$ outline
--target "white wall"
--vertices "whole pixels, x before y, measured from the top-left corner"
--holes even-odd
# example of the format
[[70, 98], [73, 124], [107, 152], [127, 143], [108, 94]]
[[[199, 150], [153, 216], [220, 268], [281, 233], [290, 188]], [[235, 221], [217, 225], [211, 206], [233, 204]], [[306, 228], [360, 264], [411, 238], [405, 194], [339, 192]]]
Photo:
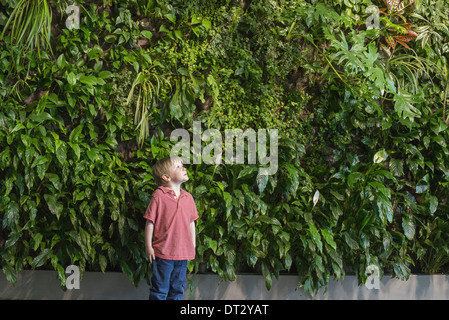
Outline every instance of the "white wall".
[[[148, 296], [148, 285], [144, 281], [136, 288], [122, 273], [84, 273], [80, 282], [80, 289], [62, 290], [55, 271], [23, 271], [18, 276], [17, 283], [13, 285], [8, 282], [1, 271], [0, 276], [0, 299], [42, 299], [61, 300], [80, 299], [91, 300], [98, 299], [109, 300], [113, 299], [128, 300], [146, 300]], [[346, 275], [344, 280], [330, 281], [326, 294], [322, 296], [323, 290], [313, 299], [346, 300], [385, 300], [404, 299], [408, 300], [421, 299], [449, 299], [449, 275], [412, 275], [408, 281], [402, 281], [385, 276], [380, 281], [379, 289], [369, 289], [364, 285], [358, 286], [356, 276]], [[198, 274], [193, 276], [194, 288], [193, 292], [186, 290], [185, 299], [204, 300], [268, 300], [272, 299], [281, 300], [288, 300], [292, 299], [303, 300], [312, 299], [300, 289], [296, 291], [297, 277], [290, 275], [280, 276], [278, 280], [274, 279], [272, 288], [269, 292], [265, 287], [264, 277], [257, 275], [239, 275], [235, 281], [223, 282], [215, 275]]]

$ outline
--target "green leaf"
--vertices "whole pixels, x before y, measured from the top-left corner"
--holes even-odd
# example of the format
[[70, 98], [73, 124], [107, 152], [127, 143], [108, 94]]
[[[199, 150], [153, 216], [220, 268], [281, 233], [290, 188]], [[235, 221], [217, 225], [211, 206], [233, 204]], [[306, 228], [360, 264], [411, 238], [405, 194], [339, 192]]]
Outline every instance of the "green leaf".
[[399, 116], [406, 118], [410, 118], [411, 122], [415, 118], [419, 118], [422, 112], [413, 105], [417, 102], [417, 95], [412, 95], [405, 91], [406, 90], [399, 89], [399, 93], [394, 95], [393, 99], [395, 103], [394, 107]]
[[212, 239], [209, 237], [205, 237], [205, 239], [207, 243], [207, 247], [211, 249], [212, 249], [213, 252], [216, 253], [218, 247], [218, 243], [217, 241]]
[[336, 199], [340, 201], [344, 201], [345, 199], [344, 195], [343, 195], [336, 191], [332, 190], [330, 190], [330, 192]]
[[337, 247], [337, 244], [335, 242], [331, 233], [325, 228], [321, 228], [321, 233], [325, 241], [334, 249], [338, 248]]
[[80, 82], [84, 84], [93, 85], [97, 84], [97, 78], [94, 76], [90, 75], [88, 76], [81, 76], [79, 79]]
[[349, 186], [352, 187], [363, 177], [363, 174], [360, 172], [351, 172], [348, 176], [348, 178], [347, 178]]
[[19, 131], [23, 129], [25, 129], [25, 127], [22, 123], [18, 123], [12, 130], [11, 133], [13, 133]]
[[130, 279], [133, 284], [134, 282], [134, 276], [133, 272], [130, 267], [128, 263], [124, 260], [120, 260], [120, 266], [123, 273]]
[[379, 90], [383, 90], [385, 86], [385, 79], [384, 72], [381, 68], [377, 67], [373, 67], [375, 68], [370, 68], [367, 75], [368, 75], [369, 79], [370, 79], [374, 82], [374, 86]]
[[33, 250], [37, 250], [42, 240], [43, 236], [41, 233], [35, 233], [37, 234], [33, 234], [32, 237], [34, 243]]
[[163, 24], [162, 24], [159, 29], [159, 32], [164, 32], [168, 33], [171, 31]]
[[314, 224], [310, 224], [308, 230], [308, 232], [312, 239], [314, 244], [318, 247], [319, 251], [322, 252], [322, 244], [320, 235], [317, 229]]
[[52, 251], [52, 250], [48, 248], [44, 248], [41, 253], [32, 260], [31, 265], [33, 269], [38, 268], [45, 264], [50, 257], [51, 257]]
[[223, 197], [225, 201], [226, 208], [226, 212], [227, 218], [230, 215], [232, 207], [232, 198], [231, 194], [225, 191], [224, 193], [223, 191]]
[[250, 176], [254, 174], [259, 169], [255, 166], [251, 165], [245, 165], [241, 171], [240, 171], [238, 176], [237, 179], [245, 178]]
[[70, 72], [67, 77], [67, 81], [71, 86], [72, 84], [72, 86], [76, 84], [77, 81], [76, 76], [73, 72]]
[[429, 209], [431, 214], [434, 214], [436, 211], [438, 207], [438, 199], [437, 197], [432, 195], [432, 196], [429, 197]]
[[344, 232], [341, 234], [343, 234], [346, 244], [348, 245], [351, 250], [355, 250], [359, 249], [359, 246], [357, 242], [350, 236], [348, 232]]
[[[376, 195], [377, 203], [377, 207], [378, 207], [381, 214], [381, 219], [382, 219], [385, 224], [387, 220], [389, 222], [392, 222], [393, 216], [393, 206], [391, 202], [383, 193], [377, 191]], [[386, 218], [386, 221], [383, 219]]]
[[404, 174], [403, 169], [403, 163], [402, 159], [399, 159], [391, 158], [389, 162], [389, 168], [393, 175], [399, 177], [403, 175]]
[[44, 156], [40, 155], [36, 157], [33, 162], [31, 166], [33, 168], [40, 165], [47, 163], [49, 160], [47, 156]]
[[177, 38], [181, 40], [183, 39], [182, 33], [181, 30], [175, 30], [174, 33]]
[[57, 147], [56, 152], [56, 156], [58, 160], [62, 165], [66, 162], [67, 156], [67, 147], [65, 143], [61, 142], [59, 146]]
[[69, 141], [72, 142], [76, 142], [78, 141], [81, 136], [81, 138], [83, 137], [82, 133], [83, 127], [84, 129], [84, 124], [81, 124], [76, 127], [76, 128], [72, 130], [69, 136]]
[[99, 257], [99, 264], [102, 272], [104, 273], [106, 271], [107, 263], [107, 259], [104, 255], [100, 254]]
[[165, 15], [166, 18], [173, 23], [176, 23], [176, 18], [175, 14], [171, 13], [169, 13]]
[[112, 43], [116, 41], [117, 40], [117, 36], [115, 35], [108, 35], [104, 37], [104, 40], [108, 43]]
[[272, 276], [268, 266], [265, 262], [262, 262], [261, 267], [262, 273], [265, 278], [265, 282], [267, 290], [270, 290], [272, 286]]
[[68, 142], [69, 146], [71, 147], [75, 154], [77, 158], [77, 160], [80, 160], [81, 150], [80, 146], [78, 144], [74, 143]]
[[386, 160], [388, 156], [388, 153], [383, 149], [381, 150], [380, 150], [374, 155], [373, 160], [374, 163], [380, 163]]
[[7, 281], [14, 284], [17, 280], [17, 276], [13, 267], [7, 263], [6, 264], [2, 264], [2, 269], [5, 275]]
[[423, 178], [419, 180], [416, 186], [416, 193], [422, 193], [426, 192], [429, 188], [429, 176], [427, 173]]
[[[427, 191], [429, 187], [427, 184], [418, 184], [416, 187], [416, 193], [423, 193]], [[421, 180], [420, 182], [422, 182]]]
[[147, 39], [151, 40], [152, 36], [152, 32], [147, 30], [143, 30], [142, 29], [141, 34], [147, 38]]
[[95, 162], [98, 158], [97, 152], [94, 150], [90, 150], [86, 151], [86, 153], [91, 162]]
[[268, 175], [260, 175], [261, 169], [259, 169], [256, 179], [257, 184], [259, 191], [259, 192], [263, 192], [265, 190], [268, 180]]
[[271, 224], [281, 226], [281, 224], [277, 218], [276, 220], [276, 218], [263, 215], [260, 216], [256, 219], [261, 222], [267, 224]]
[[44, 198], [47, 204], [49, 209], [52, 214], [56, 214], [58, 219], [64, 208], [62, 203], [58, 202], [58, 197], [57, 195], [49, 194], [44, 194]]
[[211, 21], [207, 19], [202, 19], [201, 23], [206, 30], [209, 30], [211, 27]]
[[18, 223], [19, 219], [19, 214], [20, 210], [19, 205], [15, 202], [11, 202], [7, 205], [3, 218], [3, 227], [6, 228], [11, 228], [15, 226]]
[[29, 116], [29, 120], [30, 119], [36, 122], [40, 123], [47, 120], [54, 120], [54, 119], [49, 113], [45, 112], [41, 112], [37, 114], [34, 113]]
[[410, 240], [413, 240], [415, 233], [415, 225], [413, 222], [413, 217], [411, 216], [404, 216], [402, 219], [402, 226], [404, 231], [404, 235]]
[[196, 14], [193, 14], [191, 19], [191, 23], [192, 25], [195, 24], [201, 23], [202, 19], [197, 17]]

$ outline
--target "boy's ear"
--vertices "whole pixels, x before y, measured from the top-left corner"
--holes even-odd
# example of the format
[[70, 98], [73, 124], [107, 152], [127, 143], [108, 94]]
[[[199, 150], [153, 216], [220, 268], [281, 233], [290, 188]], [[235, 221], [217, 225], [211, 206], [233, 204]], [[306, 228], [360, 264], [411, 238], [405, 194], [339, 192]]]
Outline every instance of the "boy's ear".
[[163, 180], [167, 182], [171, 181], [170, 180], [170, 177], [166, 174], [164, 174], [161, 176], [162, 180]]

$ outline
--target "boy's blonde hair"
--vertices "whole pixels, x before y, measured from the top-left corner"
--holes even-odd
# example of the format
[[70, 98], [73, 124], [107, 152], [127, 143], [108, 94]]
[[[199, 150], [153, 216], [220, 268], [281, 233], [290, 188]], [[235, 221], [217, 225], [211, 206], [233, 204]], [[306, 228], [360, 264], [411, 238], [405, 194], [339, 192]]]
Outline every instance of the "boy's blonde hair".
[[167, 175], [170, 173], [170, 169], [174, 162], [176, 161], [180, 161], [182, 160], [178, 157], [171, 156], [160, 159], [156, 162], [152, 169], [153, 171], [153, 176], [155, 181], [157, 185], [162, 186], [166, 183], [165, 182], [162, 178], [163, 174]]

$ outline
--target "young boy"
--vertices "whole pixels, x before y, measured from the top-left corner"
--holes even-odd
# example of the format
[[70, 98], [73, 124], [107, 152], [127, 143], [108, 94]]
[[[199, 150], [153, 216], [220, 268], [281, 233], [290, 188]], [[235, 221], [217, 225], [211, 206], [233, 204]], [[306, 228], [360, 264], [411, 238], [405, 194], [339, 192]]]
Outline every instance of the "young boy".
[[152, 266], [151, 286], [149, 300], [182, 300], [186, 281], [187, 261], [195, 258], [195, 221], [198, 217], [196, 206], [192, 195], [181, 188], [181, 184], [189, 179], [186, 171], [180, 159], [168, 157], [158, 161], [153, 168], [153, 174], [155, 181], [159, 186], [153, 194], [149, 205], [143, 218], [147, 219], [145, 229], [145, 243], [146, 253]]

